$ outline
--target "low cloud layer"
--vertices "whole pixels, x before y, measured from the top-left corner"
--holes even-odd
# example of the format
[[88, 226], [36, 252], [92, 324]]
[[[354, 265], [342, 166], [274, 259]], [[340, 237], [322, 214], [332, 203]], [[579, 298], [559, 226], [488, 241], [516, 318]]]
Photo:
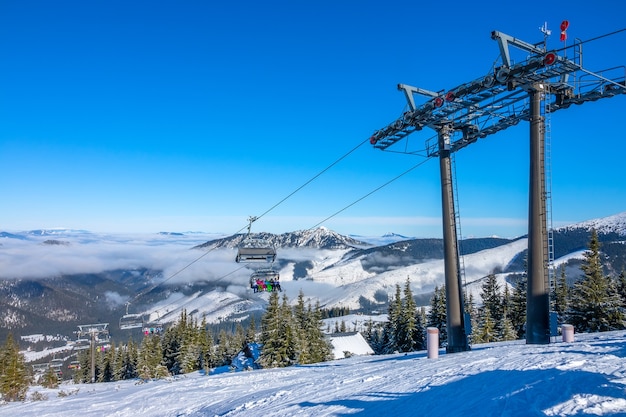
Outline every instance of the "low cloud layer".
[[0, 248], [0, 279], [26, 278], [31, 279], [43, 279], [62, 275], [92, 273], [121, 269], [128, 270], [146, 268], [163, 272], [162, 279], [172, 283], [183, 282], [224, 280], [225, 284], [235, 281], [245, 283], [250, 272], [234, 262], [235, 250], [223, 250], [208, 252], [192, 249], [197, 242], [191, 243], [187, 242], [149, 239], [138, 239], [72, 240], [66, 245], [47, 245], [41, 240], [32, 238], [27, 240], [3, 239]]

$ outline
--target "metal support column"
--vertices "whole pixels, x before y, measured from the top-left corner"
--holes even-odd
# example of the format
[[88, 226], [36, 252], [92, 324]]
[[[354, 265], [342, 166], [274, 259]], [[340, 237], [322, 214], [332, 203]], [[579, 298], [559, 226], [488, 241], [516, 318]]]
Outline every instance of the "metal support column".
[[90, 347], [90, 351], [91, 359], [90, 357], [91, 365], [90, 363], [91, 369], [90, 368], [91, 373], [91, 383], [95, 383], [96, 375], [95, 369], [96, 355], [96, 332], [92, 330], [91, 335]]
[[454, 205], [451, 162], [450, 155], [450, 126], [444, 123], [438, 131], [438, 138], [442, 199], [444, 259], [445, 282], [446, 290], [447, 336], [447, 345], [446, 352], [451, 353], [465, 351], [469, 348], [464, 326], [464, 319], [463, 296], [461, 290], [461, 278], [459, 268], [459, 258]]
[[549, 308], [548, 261], [547, 217], [546, 206], [544, 121], [541, 112], [541, 103], [543, 98], [545, 85], [539, 83], [534, 83], [529, 91], [530, 99], [530, 173], [529, 196], [528, 245], [527, 325], [526, 330], [526, 344], [546, 344], [550, 343]]

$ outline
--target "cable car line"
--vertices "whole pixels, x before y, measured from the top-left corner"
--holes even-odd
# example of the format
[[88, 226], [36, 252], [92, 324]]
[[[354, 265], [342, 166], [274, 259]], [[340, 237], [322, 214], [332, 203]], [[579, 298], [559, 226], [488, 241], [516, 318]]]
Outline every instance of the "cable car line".
[[[364, 144], [368, 142], [368, 139], [366, 139], [325, 168], [289, 194], [277, 203], [258, 216], [253, 216], [254, 220], [250, 221], [250, 224], [241, 228], [233, 234], [238, 234], [247, 228], [249, 235], [251, 223], [266, 215], [288, 199], [308, 185], [323, 174], [355, 151]], [[146, 294], [177, 276], [181, 273], [213, 251], [216, 248], [210, 248], [208, 250], [178, 270], [162, 281], [153, 285], [146, 290], [140, 292], [127, 302], [127, 312], [130, 304], [141, 296]], [[245, 265], [219, 278], [220, 280], [237, 271], [245, 267]]]
[[575, 47], [582, 44], [597, 40], [620, 33], [626, 31], [626, 28], [622, 28], [606, 34], [601, 35], [582, 41], [577, 42], [572, 45], [566, 46], [562, 48], [554, 50], [557, 52], [563, 51], [567, 49]]
[[[239, 233], [246, 229], [250, 232], [251, 223], [266, 215], [312, 182], [354, 152], [364, 144], [370, 141], [366, 139], [350, 150], [289, 194], [264, 212], [258, 216], [252, 216], [249, 220], [249, 224], [239, 229], [235, 234]], [[398, 179], [424, 164], [431, 157], [425, 157], [425, 159], [407, 170], [388, 181], [346, 206], [342, 208], [307, 230], [313, 229], [344, 211], [378, 191]], [[127, 311], [129, 305], [140, 297], [152, 291], [156, 288], [174, 278], [202, 259], [217, 248], [212, 247], [163, 280], [155, 284], [148, 289], [140, 292], [127, 302]], [[218, 278], [219, 281], [229, 276], [246, 267], [246, 264]], [[157, 312], [170, 305], [174, 304], [175, 300], [157, 309], [151, 312]]]
[[289, 194], [277, 203], [258, 216], [256, 216], [256, 220], [266, 215], [295, 194], [319, 177], [324, 173], [344, 159], [364, 144], [370, 140], [366, 139], [338, 159], [311, 178], [302, 185]]
[[344, 211], [378, 191], [410, 172], [419, 167], [428, 161], [431, 157], [425, 157], [427, 158], [405, 171], [371, 191], [366, 194], [355, 201], [344, 207], [313, 226], [306, 230], [310, 230], [314, 229], [330, 219], [334, 217]]
[[[168, 311], [165, 309], [169, 306], [176, 304], [178, 300], [174, 300], [174, 301], [168, 303], [151, 310], [152, 313], [157, 313], [161, 311], [165, 310], [165, 314], [168, 314]], [[238, 268], [230, 272], [223, 275], [216, 280], [219, 281], [233, 274], [246, 267], [247, 266], [243, 265]], [[183, 307], [188, 304], [194, 300], [190, 300], [179, 306]]]

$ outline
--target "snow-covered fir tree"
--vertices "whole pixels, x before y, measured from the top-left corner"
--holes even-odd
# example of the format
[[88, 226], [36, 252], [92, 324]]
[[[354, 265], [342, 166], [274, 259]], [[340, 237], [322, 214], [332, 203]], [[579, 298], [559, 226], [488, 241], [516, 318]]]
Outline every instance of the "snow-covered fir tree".
[[512, 292], [510, 306], [508, 316], [512, 326], [516, 333], [516, 338], [521, 339], [525, 337], [525, 331], [527, 307], [527, 278], [525, 273], [517, 282]]
[[486, 280], [482, 283], [480, 295], [483, 301], [482, 319], [486, 321], [486, 316], [489, 315], [489, 320], [493, 324], [496, 333], [501, 333], [500, 324], [502, 323], [503, 317], [502, 295], [500, 291], [500, 286], [494, 273], [487, 275]]
[[139, 352], [137, 364], [138, 376], [143, 380], [160, 379], [169, 376], [168, 368], [163, 363], [164, 359], [164, 353], [161, 346], [161, 339], [159, 335], [148, 335], [143, 338]]
[[476, 337], [476, 333], [479, 327], [479, 321], [478, 310], [475, 306], [473, 294], [470, 292], [468, 296], [464, 297], [465, 303], [465, 307], [464, 312], [469, 315], [471, 328], [470, 334], [468, 336], [468, 340], [470, 344], [477, 343]]
[[284, 367], [292, 365], [297, 362], [298, 345], [297, 334], [295, 331], [295, 323], [285, 295], [282, 305], [279, 302], [279, 297], [277, 292], [271, 292], [267, 309], [261, 323], [261, 334], [260, 341], [262, 345], [262, 350], [258, 362], [262, 367], [267, 368]]
[[424, 348], [424, 329], [423, 324], [417, 310], [417, 308], [410, 286], [410, 279], [407, 277], [403, 291], [403, 297], [399, 306], [401, 308], [400, 313], [397, 317], [396, 333], [395, 337], [396, 341], [396, 347], [399, 352], [410, 352], [422, 349]]
[[561, 265], [559, 277], [556, 280], [552, 294], [552, 307], [553, 311], [557, 313], [559, 323], [564, 323], [566, 311], [567, 311], [569, 298], [569, 291], [566, 278], [565, 264]]
[[575, 326], [576, 332], [593, 332], [623, 329], [625, 325], [625, 316], [623, 303], [618, 291], [616, 282], [604, 273], [601, 261], [600, 245], [596, 231], [592, 230], [588, 251], [583, 254], [584, 260], [581, 266], [584, 276], [581, 280], [575, 283], [571, 293], [571, 299], [567, 315], [569, 323]]
[[430, 303], [431, 307], [428, 317], [427, 326], [430, 327], [436, 327], [439, 331], [439, 335], [440, 347], [447, 343], [447, 319], [446, 300], [445, 285], [440, 288], [436, 286]]
[[8, 334], [4, 345], [0, 347], [0, 394], [2, 399], [6, 401], [20, 401], [25, 399], [30, 380], [29, 375], [24, 356], [19, 351], [19, 347], [12, 334]]
[[498, 332], [497, 332], [495, 324], [493, 320], [493, 315], [491, 314], [489, 306], [484, 306], [482, 310], [481, 318], [479, 326], [476, 333], [475, 339], [474, 339], [476, 343], [484, 343], [493, 342], [499, 340]]

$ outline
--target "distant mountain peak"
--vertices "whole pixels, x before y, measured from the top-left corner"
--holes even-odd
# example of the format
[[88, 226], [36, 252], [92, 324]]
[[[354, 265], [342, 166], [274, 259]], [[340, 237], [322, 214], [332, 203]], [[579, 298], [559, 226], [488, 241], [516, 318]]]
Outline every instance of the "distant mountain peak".
[[[368, 243], [346, 236], [342, 235], [323, 226], [313, 229], [301, 230], [285, 233], [278, 235], [264, 232], [251, 234], [252, 237], [264, 239], [275, 246], [284, 248], [289, 247], [301, 248], [304, 247], [322, 249], [350, 249], [369, 245]], [[223, 238], [209, 241], [201, 245], [196, 248], [213, 247], [237, 247], [245, 238], [246, 234], [238, 234]]]

